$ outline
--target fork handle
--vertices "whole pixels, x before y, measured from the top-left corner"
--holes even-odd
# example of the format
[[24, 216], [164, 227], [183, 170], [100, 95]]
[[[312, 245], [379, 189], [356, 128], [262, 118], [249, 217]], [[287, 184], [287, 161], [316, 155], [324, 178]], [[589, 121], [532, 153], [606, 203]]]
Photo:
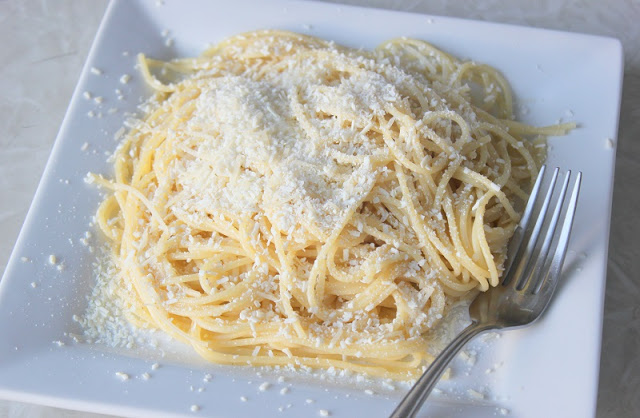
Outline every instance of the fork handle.
[[410, 390], [391, 415], [390, 418], [409, 418], [415, 416], [430, 393], [437, 383], [451, 361], [455, 356], [464, 346], [468, 342], [474, 337], [484, 331], [495, 328], [495, 326], [485, 324], [481, 325], [474, 322], [468, 326], [450, 342], [431, 364], [417, 382]]

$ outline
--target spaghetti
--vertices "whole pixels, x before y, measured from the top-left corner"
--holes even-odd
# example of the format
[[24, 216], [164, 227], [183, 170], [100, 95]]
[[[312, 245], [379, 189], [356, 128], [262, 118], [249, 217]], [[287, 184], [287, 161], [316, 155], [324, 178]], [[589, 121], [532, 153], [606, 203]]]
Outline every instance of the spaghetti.
[[[420, 40], [392, 39], [372, 51], [357, 51], [312, 37], [277, 31], [260, 31], [229, 38], [195, 58], [161, 62], [139, 56], [143, 77], [157, 93], [147, 104], [146, 117], [134, 124], [114, 155], [115, 175], [112, 181], [91, 174], [88, 178], [113, 191], [98, 208], [97, 222], [110, 241], [119, 273], [110, 284], [127, 307], [128, 319], [137, 326], [158, 328], [189, 344], [202, 356], [215, 363], [347, 369], [375, 376], [404, 380], [416, 378], [429, 358], [425, 333], [440, 321], [452, 303], [477, 290], [484, 291], [498, 283], [508, 241], [519, 219], [518, 202], [524, 201], [545, 155], [545, 135], [565, 133], [573, 124], [536, 128], [513, 121], [510, 88], [505, 79], [490, 66], [459, 60]], [[153, 74], [171, 72], [173, 83], [162, 83]]]

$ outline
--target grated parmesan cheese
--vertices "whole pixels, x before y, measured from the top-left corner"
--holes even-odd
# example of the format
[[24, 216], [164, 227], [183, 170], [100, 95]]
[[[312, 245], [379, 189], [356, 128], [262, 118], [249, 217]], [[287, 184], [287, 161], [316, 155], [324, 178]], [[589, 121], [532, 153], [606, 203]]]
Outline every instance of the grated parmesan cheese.
[[268, 390], [270, 388], [271, 384], [268, 382], [263, 382], [259, 387], [259, 391], [263, 392]]
[[613, 139], [611, 138], [607, 138], [605, 142], [605, 147], [608, 149], [613, 149], [615, 147], [615, 143]]
[[126, 373], [118, 371], [118, 372], [115, 373], [115, 376], [119, 378], [122, 381], [126, 381], [130, 379], [130, 376]]

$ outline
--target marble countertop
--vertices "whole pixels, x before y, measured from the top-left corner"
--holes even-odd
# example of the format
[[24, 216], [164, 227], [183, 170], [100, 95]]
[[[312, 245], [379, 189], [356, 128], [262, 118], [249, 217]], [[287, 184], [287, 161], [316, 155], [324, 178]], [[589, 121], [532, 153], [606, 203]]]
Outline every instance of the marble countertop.
[[[640, 327], [640, 279], [635, 275], [640, 268], [640, 123], [640, 0], [614, 0], [605, 2], [582, 0], [484, 0], [471, 3], [439, 0], [348, 0], [341, 3], [498, 22], [615, 37], [622, 41], [625, 57], [624, 85], [618, 142], [609, 251], [597, 413], [598, 417], [640, 417]], [[1, 0], [0, 5], [0, 125], [2, 131], [0, 138], [0, 272], [4, 269], [32, 199], [74, 88], [107, 4], [105, 0], [84, 1], [64, 0]], [[25, 417], [99, 417], [99, 415], [0, 400], [0, 416], [12, 418]]]

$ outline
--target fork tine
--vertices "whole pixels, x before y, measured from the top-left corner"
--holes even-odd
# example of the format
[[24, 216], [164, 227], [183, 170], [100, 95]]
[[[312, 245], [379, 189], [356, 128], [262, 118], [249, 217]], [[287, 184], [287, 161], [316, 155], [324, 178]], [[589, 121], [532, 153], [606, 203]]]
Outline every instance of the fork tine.
[[[578, 172], [573, 185], [573, 189], [566, 210], [565, 215], [561, 222], [561, 230], [554, 251], [552, 252], [553, 256], [545, 262], [544, 270], [545, 274], [539, 287], [539, 293], [553, 293], [557, 285], [566, 254], [569, 240], [578, 200], [582, 176], [582, 172]], [[547, 303], [552, 299], [548, 296]]]
[[534, 205], [535, 204], [546, 169], [546, 165], [542, 165], [538, 174], [537, 178], [533, 187], [525, 209], [521, 219], [508, 245], [506, 264], [504, 270], [502, 285], [507, 285], [509, 278], [509, 273], [518, 250], [520, 247], [524, 237], [524, 233], [526, 230], [530, 221]]
[[[536, 293], [540, 288], [542, 281], [541, 269], [545, 265], [554, 236], [559, 218], [562, 211], [571, 175], [571, 171], [567, 171], [558, 196], [555, 208], [545, 231], [542, 245], [536, 248], [532, 256], [531, 261], [521, 279], [521, 283], [519, 283], [519, 287], [526, 292]], [[546, 213], [540, 215], [546, 217]]]
[[[523, 219], [526, 223], [521, 222], [517, 229], [522, 228], [522, 232], [521, 242], [517, 244], [517, 250], [513, 257], [508, 270], [504, 276], [503, 285], [507, 285], [513, 277], [522, 277], [522, 272], [528, 264], [535, 247], [544, 218], [551, 200], [552, 194], [558, 175], [559, 169], [555, 168], [547, 192], [542, 202], [538, 202], [538, 189], [535, 194], [530, 197], [527, 209], [530, 209], [529, 213], [525, 213], [528, 218]], [[536, 183], [540, 188], [540, 183], [545, 172], [541, 171]], [[532, 224], [531, 222], [532, 218], [536, 221]]]

